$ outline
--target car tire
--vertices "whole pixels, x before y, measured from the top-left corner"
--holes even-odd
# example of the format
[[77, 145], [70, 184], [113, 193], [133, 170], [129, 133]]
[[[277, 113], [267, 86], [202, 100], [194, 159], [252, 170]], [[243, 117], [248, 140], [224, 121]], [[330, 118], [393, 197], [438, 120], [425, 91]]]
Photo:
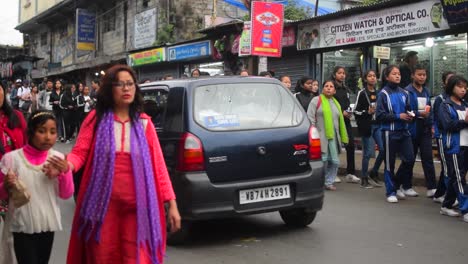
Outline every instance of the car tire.
[[317, 212], [315, 211], [309, 211], [308, 209], [304, 208], [294, 208], [296, 209], [283, 210], [279, 212], [282, 219], [286, 225], [293, 227], [305, 227], [311, 224], [314, 220], [316, 216]]
[[170, 227], [168, 222], [167, 229], [168, 230], [167, 237], [167, 244], [172, 246], [183, 245], [189, 242], [191, 237], [191, 235], [192, 223], [188, 221], [181, 221], [181, 229], [174, 233], [169, 233]]

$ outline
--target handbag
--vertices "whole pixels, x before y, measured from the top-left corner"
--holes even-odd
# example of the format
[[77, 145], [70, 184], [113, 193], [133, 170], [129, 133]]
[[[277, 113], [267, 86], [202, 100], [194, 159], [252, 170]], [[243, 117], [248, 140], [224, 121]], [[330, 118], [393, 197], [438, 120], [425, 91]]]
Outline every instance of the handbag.
[[11, 187], [9, 191], [10, 198], [15, 208], [19, 208], [24, 205], [28, 203], [30, 200], [31, 196], [25, 185], [21, 180], [17, 179], [16, 181]]
[[23, 112], [25, 112], [29, 111], [30, 106], [31, 108], [32, 101], [24, 101], [20, 108]]

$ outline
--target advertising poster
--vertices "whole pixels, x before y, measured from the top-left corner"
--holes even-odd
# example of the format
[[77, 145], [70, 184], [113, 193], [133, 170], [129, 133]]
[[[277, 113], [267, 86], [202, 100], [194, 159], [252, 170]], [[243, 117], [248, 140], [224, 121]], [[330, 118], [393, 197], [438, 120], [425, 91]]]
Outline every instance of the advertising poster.
[[252, 25], [252, 32], [251, 36], [252, 42], [252, 55], [271, 57], [281, 57], [282, 45], [283, 23], [283, 5], [278, 3], [262, 2], [254, 1], [252, 5], [251, 19]]
[[239, 45], [239, 56], [247, 56], [251, 55], [251, 22], [249, 21], [245, 21], [244, 24], [242, 33], [240, 38]]
[[154, 8], [137, 14], [134, 19], [134, 48], [137, 49], [153, 46], [156, 40], [156, 9]]
[[[449, 24], [443, 15], [440, 0], [427, 0], [421, 2], [389, 8], [375, 12], [370, 12], [342, 18], [330, 21], [301, 26], [298, 30], [298, 37], [297, 44], [298, 50], [320, 48], [324, 48], [361, 43], [428, 33], [449, 29]], [[319, 38], [319, 42], [315, 41]]]
[[96, 17], [95, 13], [89, 12], [88, 10], [77, 8], [76, 11], [76, 23], [77, 27], [76, 32], [76, 49], [83, 51], [95, 51], [96, 29]]
[[136, 53], [129, 54], [128, 57], [128, 63], [131, 67], [160, 62], [162, 62], [166, 60], [165, 52], [165, 48], [155, 48], [157, 49], [153, 49]]
[[464, 23], [468, 23], [468, 0], [441, 0], [441, 1], [446, 19], [447, 18], [448, 22], [450, 25], [454, 25]]

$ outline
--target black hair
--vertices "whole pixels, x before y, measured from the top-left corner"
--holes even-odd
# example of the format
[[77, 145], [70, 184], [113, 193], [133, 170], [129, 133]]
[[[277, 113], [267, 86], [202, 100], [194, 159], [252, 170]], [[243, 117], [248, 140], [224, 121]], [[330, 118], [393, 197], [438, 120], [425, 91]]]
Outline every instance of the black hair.
[[52, 111], [43, 110], [40, 110], [33, 112], [28, 120], [27, 128], [27, 132], [28, 142], [31, 143], [32, 139], [34, 136], [36, 130], [41, 126], [45, 124], [48, 120], [53, 120], [56, 124], [56, 118]]
[[310, 81], [315, 81], [314, 78], [313, 78], [309, 76], [303, 76], [302, 78], [297, 81], [295, 89], [296, 92], [300, 92], [304, 89], [304, 85], [307, 81], [312, 80]]
[[269, 71], [263, 71], [259, 73], [259, 76], [266, 77], [266, 76], [273, 77]]
[[442, 81], [445, 86], [446, 80], [447, 82], [447, 78], [449, 75], [453, 75], [457, 74], [453, 71], [445, 71], [444, 73], [443, 71], [442, 77]]
[[453, 75], [449, 80], [447, 86], [446, 85], [445, 92], [449, 95], [453, 95], [453, 91], [455, 86], [459, 85], [463, 85], [468, 86], [468, 81], [463, 76], [459, 75]]
[[346, 74], [346, 70], [344, 66], [335, 66], [332, 74], [331, 77], [332, 80], [336, 81], [336, 77], [335, 76], [337, 72], [341, 69], [343, 69], [345, 72]]
[[168, 78], [172, 78], [173, 77], [172, 74], [167, 74], [163, 76], [162, 80], [166, 80]]
[[331, 82], [334, 86], [336, 90], [336, 82], [332, 79], [327, 79], [329, 80], [325, 80], [322, 85], [322, 87], [324, 87], [326, 83]]
[[362, 80], [362, 82], [364, 87], [362, 88], [366, 88], [367, 86], [367, 77], [372, 71], [375, 75], [376, 73], [376, 71], [372, 69], [367, 70], [363, 75]]
[[201, 77], [201, 72], [199, 68], [194, 68], [196, 69], [193, 69], [190, 76], [193, 77], [194, 72], [197, 71], [198, 71], [198, 72]]
[[20, 119], [18, 116], [18, 112], [14, 110], [8, 102], [6, 96], [6, 91], [5, 86], [1, 83], [0, 82], [0, 86], [3, 91], [3, 104], [0, 108], [8, 119], [7, 125], [9, 129], [19, 128], [21, 126]]
[[386, 67], [383, 71], [383, 75], [382, 77], [386, 79], [390, 74], [393, 69], [395, 68], [399, 70], [399, 67], [395, 65], [390, 65]]
[[100, 80], [96, 78], [97, 79], [94, 79], [91, 81], [99, 86], [102, 84], [100, 84]]
[[56, 88], [56, 83], [59, 82], [60, 82], [61, 86], [60, 89], [61, 89], [65, 88], [63, 87], [64, 85], [62, 80], [58, 79], [56, 80], [55, 81], [53, 85], [53, 88], [54, 90], [58, 88]]
[[417, 70], [424, 70], [427, 74], [427, 70], [423, 65], [419, 64], [417, 64], [413, 67], [412, 68], [412, 72], [413, 76], [415, 74]]
[[128, 72], [131, 76], [133, 80], [135, 87], [135, 96], [134, 101], [130, 104], [129, 113], [132, 122], [136, 120], [139, 116], [139, 113], [143, 112], [143, 107], [144, 103], [140, 88], [136, 81], [137, 80], [136, 75], [132, 68], [126, 65], [121, 64], [117, 64], [109, 68], [106, 73], [102, 78], [102, 85], [97, 93], [96, 113], [97, 119], [95, 129], [98, 126], [104, 115], [108, 111], [112, 111], [115, 103], [113, 98], [113, 92], [114, 82], [116, 82], [118, 77], [118, 73], [123, 72]]
[[283, 78], [288, 77], [290, 80], [291, 82], [291, 77], [288, 75], [281, 75], [279, 78], [279, 79], [281, 82]]
[[312, 32], [312, 34], [318, 36], [319, 35], [319, 31], [317, 29], [313, 29]]

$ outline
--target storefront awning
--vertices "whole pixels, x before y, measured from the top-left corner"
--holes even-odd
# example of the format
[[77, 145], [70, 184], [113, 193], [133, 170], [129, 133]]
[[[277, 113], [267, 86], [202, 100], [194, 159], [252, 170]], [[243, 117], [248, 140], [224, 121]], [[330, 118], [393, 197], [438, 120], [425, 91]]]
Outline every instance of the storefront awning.
[[[313, 11], [315, 10], [315, 1], [311, 0], [296, 0], [296, 4], [301, 7], [307, 8]], [[242, 0], [222, 0], [227, 3], [243, 10], [247, 10]], [[323, 15], [335, 12], [337, 10], [335, 10], [328, 8], [320, 7], [319, 5], [318, 11], [318, 15]], [[288, 0], [274, 0], [273, 2], [281, 3], [283, 4], [287, 4]]]

